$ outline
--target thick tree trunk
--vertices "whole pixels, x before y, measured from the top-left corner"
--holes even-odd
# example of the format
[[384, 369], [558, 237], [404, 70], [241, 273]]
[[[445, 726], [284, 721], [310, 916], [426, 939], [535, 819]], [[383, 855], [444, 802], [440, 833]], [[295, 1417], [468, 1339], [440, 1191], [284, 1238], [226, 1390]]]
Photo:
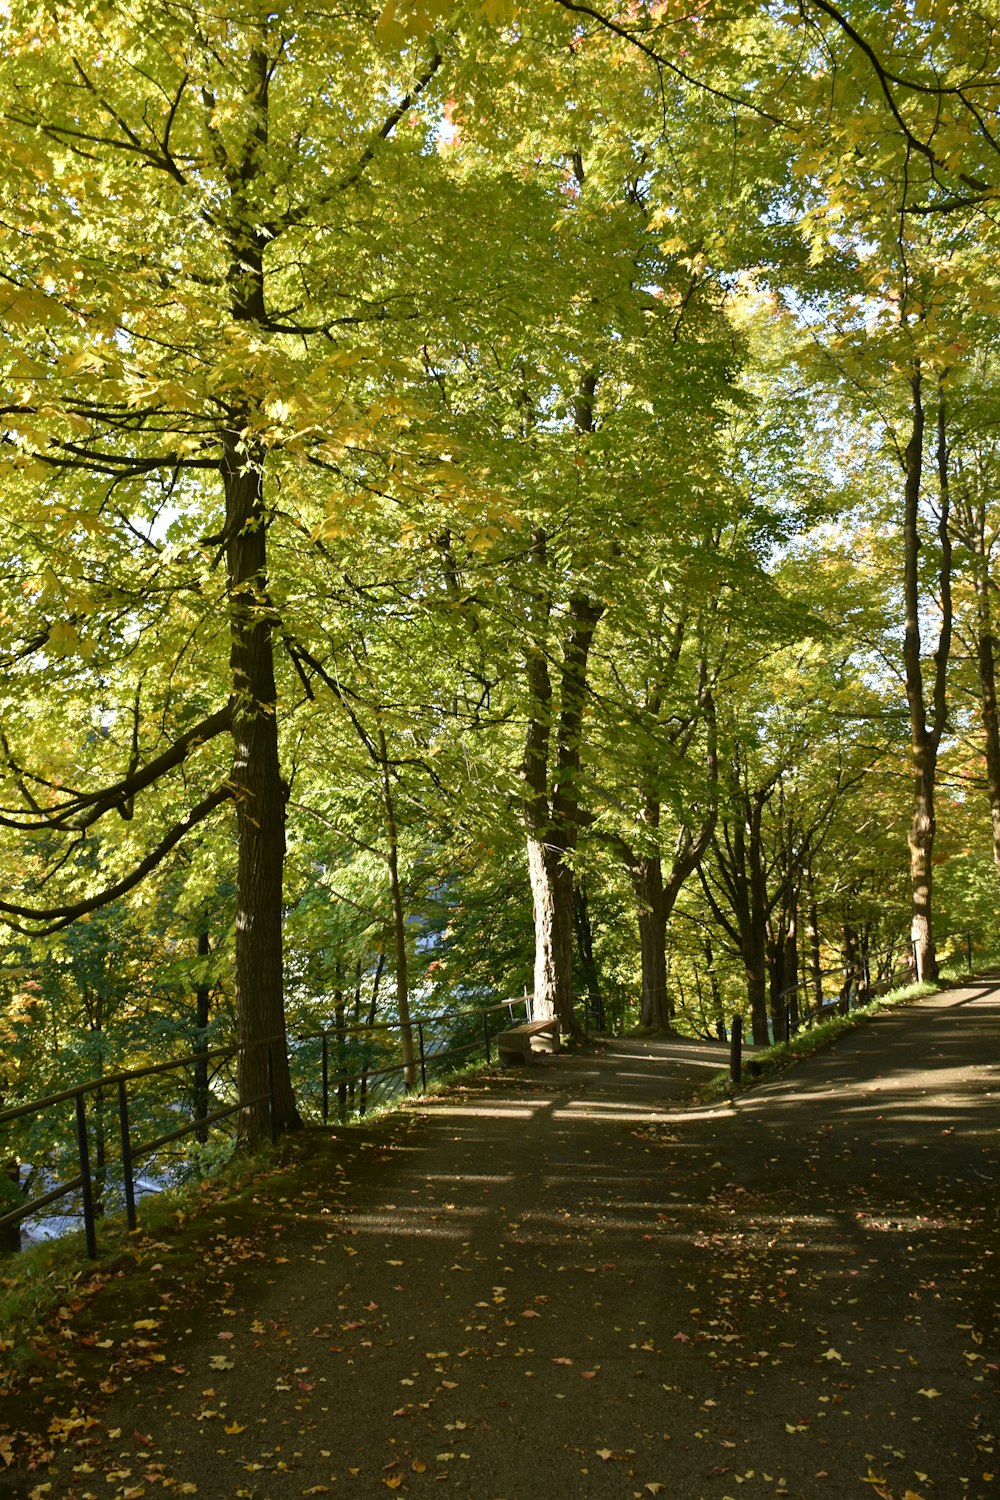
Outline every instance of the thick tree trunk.
[[936, 823], [934, 803], [934, 769], [925, 750], [921, 749], [914, 758], [914, 801], [909, 836], [911, 887], [911, 941], [917, 981], [934, 981], [939, 976], [933, 928], [933, 852]]
[[936, 824], [934, 803], [938, 750], [946, 719], [946, 675], [952, 627], [948, 467], [944, 403], [939, 399], [937, 425], [937, 457], [939, 500], [938, 532], [940, 559], [939, 575], [941, 623], [935, 656], [930, 720], [929, 724], [921, 657], [919, 555], [921, 545], [919, 512], [925, 424], [920, 370], [911, 377], [911, 431], [905, 454], [904, 555], [904, 600], [905, 622], [903, 656], [911, 732], [913, 788], [913, 809], [909, 835], [911, 886], [911, 944], [916, 978], [920, 981], [936, 981], [938, 969], [933, 926], [933, 855]]
[[[264, 502], [265, 447], [248, 436], [256, 416], [248, 403], [232, 407], [222, 437], [221, 473], [225, 499], [225, 539], [231, 648], [233, 765], [231, 775], [237, 822], [237, 914], [235, 940], [236, 1034], [239, 1045], [238, 1084], [240, 1105], [239, 1142], [251, 1145], [267, 1137], [272, 1122], [278, 1133], [301, 1128], [290, 1078], [286, 1040], [283, 986], [282, 912], [286, 788], [280, 771], [273, 644], [274, 613], [267, 590], [267, 543], [270, 518]], [[223, 226], [229, 261], [227, 279], [234, 322], [258, 330], [267, 317], [264, 258], [267, 235], [260, 225], [256, 182], [268, 141], [270, 61], [265, 47], [255, 47], [248, 56], [244, 99], [247, 128], [240, 152], [224, 160], [229, 198]]]
[[573, 921], [572, 914], [572, 873], [563, 859], [564, 850], [529, 836], [527, 843], [529, 876], [533, 900], [535, 941], [533, 1019], [556, 1017], [563, 1032], [574, 1033], [577, 1028], [573, 1007], [572, 972]]
[[742, 954], [751, 1013], [751, 1032], [754, 1045], [767, 1046], [769, 1041], [768, 1022], [768, 972], [765, 936], [762, 932], [746, 941]]
[[[209, 1071], [207, 1055], [207, 1029], [209, 1025], [211, 988], [205, 976], [201, 975], [195, 989], [196, 1014], [195, 1018], [196, 1036], [195, 1050], [196, 1058], [193, 1069], [193, 1111], [196, 1120], [203, 1122], [209, 1111]], [[210, 955], [209, 933], [204, 930], [197, 934], [197, 951], [199, 959], [204, 960]], [[197, 1141], [204, 1143], [208, 1140], [208, 1125], [200, 1124], [195, 1132]]]
[[658, 1031], [672, 1030], [668, 990], [665, 941], [667, 920], [664, 896], [661, 859], [656, 855], [639, 858], [633, 871], [633, 886], [636, 899], [641, 961], [641, 1000], [640, 1023], [643, 1028]]
[[268, 598], [266, 575], [267, 519], [263, 502], [263, 450], [248, 448], [237, 428], [225, 433], [223, 472], [225, 495], [232, 685], [233, 783], [237, 824], [237, 911], [235, 951], [237, 1041], [243, 1049], [239, 1057], [240, 1141], [249, 1145], [266, 1138], [270, 1129], [268, 1059], [272, 1069], [276, 1128], [280, 1132], [301, 1128], [288, 1067], [283, 996], [282, 908], [286, 789], [280, 771], [277, 731], [277, 703], [272, 642], [273, 614]]
[[[540, 582], [533, 597], [533, 636], [526, 655], [526, 676], [530, 709], [522, 769], [524, 788], [522, 801], [535, 932], [534, 990], [533, 1013], [536, 1017], [556, 1017], [563, 1032], [576, 1036], [581, 1031], [573, 1007], [572, 975], [573, 939], [573, 877], [569, 860], [576, 846], [580, 817], [578, 784], [581, 765], [581, 739], [589, 652], [604, 606], [579, 595], [570, 600], [559, 678], [560, 702], [555, 738], [556, 762], [550, 785], [549, 755], [552, 738], [553, 693], [547, 654], [539, 633], [549, 624], [552, 608], [546, 585]], [[534, 538], [531, 565], [542, 573], [546, 566], [546, 536], [540, 531]]]

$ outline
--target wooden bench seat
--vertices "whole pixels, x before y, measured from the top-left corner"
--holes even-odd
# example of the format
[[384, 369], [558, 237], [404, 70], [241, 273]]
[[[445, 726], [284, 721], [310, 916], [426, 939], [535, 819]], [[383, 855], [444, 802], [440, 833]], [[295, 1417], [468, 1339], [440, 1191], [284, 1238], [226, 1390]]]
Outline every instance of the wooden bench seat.
[[544, 1018], [539, 1020], [525, 1022], [497, 1034], [496, 1041], [500, 1059], [506, 1061], [528, 1061], [534, 1052], [554, 1053], [559, 1050], [559, 1024], [555, 1018]]

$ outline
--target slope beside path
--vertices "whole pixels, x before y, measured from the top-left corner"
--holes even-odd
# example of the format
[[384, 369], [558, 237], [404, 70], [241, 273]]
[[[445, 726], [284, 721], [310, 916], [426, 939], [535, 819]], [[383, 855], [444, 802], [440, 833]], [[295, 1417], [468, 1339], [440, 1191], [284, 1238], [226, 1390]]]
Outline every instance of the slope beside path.
[[895, 1010], [804, 1064], [716, 1109], [687, 1108], [692, 1082], [725, 1064], [721, 1047], [631, 1040], [480, 1079], [363, 1132], [343, 1132], [305, 1149], [277, 1186], [268, 1178], [239, 1205], [212, 1210], [197, 1228], [198, 1260], [156, 1242], [130, 1281], [112, 1284], [65, 1321], [73, 1368], [32, 1387], [0, 1422], [49, 1432], [33, 1472], [18, 1463], [0, 1476], [0, 1496], [68, 1498], [194, 1493], [212, 1500], [284, 1500], [305, 1495], [455, 1494], [473, 1500], [657, 1496], [702, 1500], [770, 1496], [947, 1500], [1000, 1494], [997, 1306], [1000, 1184], [1000, 993], [986, 982]]

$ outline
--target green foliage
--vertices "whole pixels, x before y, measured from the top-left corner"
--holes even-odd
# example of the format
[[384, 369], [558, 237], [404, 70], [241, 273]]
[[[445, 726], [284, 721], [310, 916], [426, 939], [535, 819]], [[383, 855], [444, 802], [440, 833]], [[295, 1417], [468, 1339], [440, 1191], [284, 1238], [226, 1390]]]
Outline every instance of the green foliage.
[[[949, 773], [968, 794], [941, 798], [937, 900], [945, 949], [996, 941], [996, 884], [981, 786], [978, 656], [997, 540], [996, 145], [985, 124], [997, 99], [994, 34], [981, 13], [929, 3], [916, 12], [855, 6], [850, 32], [826, 6], [611, 6], [606, 24], [561, 5], [409, 4], [178, 10], [157, 0], [117, 8], [17, 3], [3, 19], [0, 372], [6, 394], [0, 426], [0, 865], [12, 931], [0, 957], [4, 1103], [188, 1049], [198, 1038], [197, 1005], [210, 1005], [209, 1040], [229, 1039], [248, 1018], [233, 958], [248, 924], [237, 910], [234, 820], [224, 805], [189, 827], [190, 810], [234, 783], [232, 726], [217, 725], [157, 773], [181, 739], [247, 698], [229, 659], [237, 613], [225, 509], [230, 463], [259, 479], [267, 555], [249, 615], [273, 636], [286, 860], [283, 873], [284, 1009], [293, 1032], [400, 1014], [403, 964], [394, 948], [392, 882], [399, 884], [410, 990], [421, 1009], [491, 1001], [530, 988], [534, 937], [524, 862], [526, 734], [545, 739], [549, 805], [572, 804], [564, 859], [589, 892], [594, 955], [610, 1023], [635, 1025], [642, 982], [635, 873], [712, 831], [717, 850], [681, 890], [667, 941], [675, 1024], [701, 1033], [746, 1004], [747, 946], [717, 859], [760, 805], [765, 944], [797, 923], [801, 972], [808, 903], [827, 974], [855, 958], [890, 971], [906, 944], [908, 717], [899, 675], [899, 501], [913, 369], [944, 406], [952, 466], [958, 658], [951, 680]], [[597, 616], [576, 743], [560, 742], [568, 623], [581, 598]], [[184, 836], [141, 882], [59, 934], [23, 912], [85, 904], [131, 876], [171, 827]], [[920, 553], [920, 609], [938, 618], [940, 546]], [[22, 1147], [47, 1161], [68, 1147], [61, 1127]], [[530, 691], [528, 663], [546, 663], [550, 697]], [[920, 500], [928, 526], [936, 497], [927, 479]], [[86, 798], [112, 788], [91, 823]], [[594, 983], [576, 955], [576, 992]]]

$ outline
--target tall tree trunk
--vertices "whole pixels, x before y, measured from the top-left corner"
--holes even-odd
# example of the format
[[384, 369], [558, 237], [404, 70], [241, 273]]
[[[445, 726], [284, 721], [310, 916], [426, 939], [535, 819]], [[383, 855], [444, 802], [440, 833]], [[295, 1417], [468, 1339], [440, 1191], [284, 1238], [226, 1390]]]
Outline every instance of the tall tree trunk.
[[823, 1006], [823, 984], [819, 919], [812, 868], [806, 871], [808, 962], [813, 1002], [818, 1012]]
[[239, 1057], [240, 1141], [249, 1145], [266, 1138], [269, 1128], [268, 1055], [272, 1064], [276, 1129], [286, 1131], [301, 1128], [288, 1067], [283, 992], [282, 908], [286, 789], [280, 772], [272, 632], [274, 619], [267, 592], [266, 565], [267, 518], [263, 498], [263, 450], [245, 444], [240, 425], [225, 433], [223, 472], [225, 495], [232, 683], [233, 784], [237, 819], [237, 913], [235, 951], [237, 1041], [243, 1049]]
[[[231, 648], [233, 765], [231, 774], [237, 821], [237, 913], [235, 943], [236, 1035], [241, 1048], [238, 1069], [240, 1143], [252, 1144], [266, 1138], [270, 1124], [269, 1092], [273, 1089], [274, 1127], [280, 1132], [301, 1128], [288, 1066], [283, 987], [282, 910], [286, 788], [280, 770], [277, 727], [277, 697], [272, 634], [276, 619], [268, 593], [267, 564], [268, 515], [264, 494], [265, 446], [246, 436], [253, 429], [255, 413], [247, 403], [231, 408], [222, 438], [221, 474], [225, 499], [225, 539]], [[227, 280], [233, 321], [256, 330], [267, 320], [264, 262], [267, 233], [261, 228], [256, 183], [268, 142], [271, 62], [263, 44], [248, 54], [244, 100], [247, 128], [238, 152], [229, 157], [222, 144], [229, 197], [223, 226], [228, 255]]]
[[[207, 1030], [209, 1025], [211, 988], [206, 975], [201, 973], [195, 988], [195, 1001], [196, 1007], [195, 1024], [196, 1032], [195, 1051], [196, 1059], [193, 1069], [193, 1110], [196, 1121], [204, 1121], [209, 1111], [209, 1078]], [[197, 953], [200, 960], [206, 960], [210, 952], [209, 932], [203, 929], [197, 935]], [[208, 1126], [202, 1122], [195, 1132], [197, 1141], [204, 1143], [208, 1141]]]
[[985, 507], [981, 503], [975, 510], [975, 564], [974, 579], [977, 609], [976, 640], [977, 666], [980, 689], [980, 707], [988, 791], [991, 815], [992, 845], [995, 865], [1000, 878], [1000, 716], [998, 712], [996, 677], [996, 640], [992, 628], [991, 583], [985, 537]]
[[779, 926], [776, 933], [769, 936], [767, 943], [767, 957], [769, 1008], [771, 1023], [771, 1033], [776, 1043], [786, 1040], [785, 1029], [785, 1010], [783, 993], [784, 973], [784, 929]]
[[416, 1068], [412, 1026], [410, 1021], [405, 916], [405, 909], [399, 875], [398, 850], [398, 830], [392, 786], [387, 742], [383, 726], [379, 724], [378, 739], [387, 843], [387, 861], [390, 889], [395, 969], [397, 1010], [399, 1016], [404, 1085], [409, 1091], [416, 1083]]
[[789, 1034], [793, 1034], [798, 1031], [800, 1022], [799, 993], [798, 917], [797, 909], [793, 907], [784, 946], [784, 967], [783, 986]]
[[[553, 582], [549, 573], [548, 536], [541, 527], [533, 534], [529, 565], [532, 579], [528, 645], [525, 658], [529, 711], [522, 771], [524, 786], [522, 805], [527, 832], [529, 877], [533, 899], [535, 931], [534, 1016], [557, 1018], [561, 1031], [575, 1036], [581, 1031], [574, 1012], [572, 984], [573, 888], [571, 857], [577, 843], [580, 822], [579, 783], [582, 732], [589, 656], [595, 630], [606, 607], [577, 592], [569, 598], [559, 674], [559, 706], [557, 726], [553, 725], [553, 687], [549, 669], [549, 634], [553, 618]], [[598, 376], [593, 370], [583, 370], [573, 404], [575, 430], [580, 437], [595, 431], [595, 399]], [[573, 164], [581, 186], [584, 178], [582, 161], [577, 153]], [[549, 759], [555, 726], [555, 763], [550, 775]]]
[[904, 556], [904, 601], [905, 625], [903, 656], [911, 732], [913, 807], [909, 836], [911, 887], [911, 940], [916, 979], [934, 981], [939, 976], [933, 929], [933, 855], [935, 831], [935, 791], [938, 750], [946, 719], [946, 676], [952, 629], [948, 467], [944, 402], [939, 393], [937, 424], [937, 460], [939, 503], [939, 575], [941, 623], [935, 656], [930, 719], [929, 723], [921, 657], [919, 556], [921, 545], [919, 509], [922, 477], [925, 422], [920, 369], [911, 376], [911, 430], [905, 453]]
[[751, 1032], [754, 1045], [767, 1046], [769, 1041], [768, 1022], [768, 971], [765, 934], [762, 930], [748, 935], [742, 954], [751, 1014]]
[[637, 911], [641, 961], [641, 997], [640, 1024], [645, 1029], [668, 1032], [671, 1028], [666, 959], [666, 936], [667, 916], [664, 897], [661, 858], [657, 855], [639, 857], [632, 872]]
[[[552, 737], [553, 692], [547, 656], [538, 632], [551, 616], [551, 605], [544, 584], [534, 593], [534, 634], [525, 659], [530, 708], [522, 770], [524, 789], [522, 804], [527, 831], [528, 870], [533, 900], [535, 940], [533, 1015], [557, 1019], [562, 1031], [575, 1036], [581, 1030], [574, 1013], [572, 983], [573, 919], [573, 881], [570, 858], [576, 846], [580, 818], [578, 781], [581, 764], [580, 743], [585, 700], [587, 666], [594, 632], [605, 607], [579, 595], [570, 600], [560, 671], [560, 703], [556, 733], [556, 761], [550, 794], [549, 754]], [[533, 567], [544, 568], [546, 537], [539, 531], [533, 544]]]

